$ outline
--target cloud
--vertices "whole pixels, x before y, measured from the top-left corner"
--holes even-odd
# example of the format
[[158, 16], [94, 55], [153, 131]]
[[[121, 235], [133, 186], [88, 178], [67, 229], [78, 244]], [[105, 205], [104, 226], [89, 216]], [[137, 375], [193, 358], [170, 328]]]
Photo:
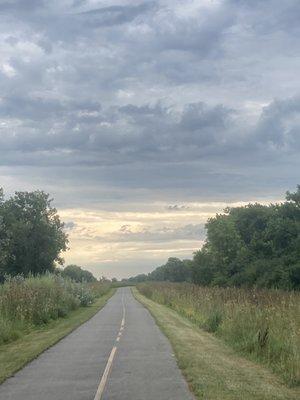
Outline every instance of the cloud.
[[[101, 111], [101, 105], [96, 103], [87, 103], [63, 102], [50, 99], [15, 97], [3, 97], [1, 102], [0, 113], [5, 119], [3, 129], [7, 134], [0, 136], [1, 150], [31, 152], [45, 160], [45, 151], [49, 151], [48, 156], [51, 160], [62, 151], [69, 151], [64, 156], [64, 160], [68, 157], [73, 164], [80, 163], [84, 155], [88, 156], [91, 164], [98, 165], [105, 165], [113, 163], [121, 164], [138, 161], [145, 158], [158, 161], [168, 160], [176, 154], [182, 160], [187, 159], [196, 159], [207, 148], [217, 151], [222, 137], [226, 141], [226, 132], [231, 111], [222, 106], [209, 107], [203, 103], [189, 104], [182, 110], [178, 112], [174, 109], [157, 104], [152, 107], [147, 104], [139, 107], [130, 104], [119, 108], [115, 107]], [[2, 159], [2, 163], [9, 162], [8, 157]], [[15, 161], [15, 154], [12, 153], [11, 163]], [[10, 134], [9, 127], [14, 127]], [[33, 162], [33, 158], [27, 162]]]
[[300, 124], [300, 97], [296, 97], [282, 100], [276, 100], [266, 107], [264, 109], [257, 125], [256, 131], [258, 138], [258, 140], [264, 144], [268, 144], [278, 150], [283, 150], [283, 152], [295, 152], [299, 151], [300, 139], [299, 140]]
[[81, 12], [77, 14], [80, 17], [88, 24], [87, 28], [103, 26], [108, 26], [119, 25], [131, 22], [137, 17], [142, 14], [150, 10], [155, 6], [155, 2], [147, 2], [135, 5], [117, 5], [105, 7], [91, 9], [91, 10]]
[[[143, 210], [149, 202], [153, 205], [153, 214], [157, 213], [156, 204], [161, 203], [164, 211], [179, 219], [193, 209], [192, 203], [215, 201], [221, 202], [260, 199], [280, 199], [286, 189], [292, 190], [299, 181], [300, 82], [299, 77], [300, 59], [294, 56], [300, 51], [299, 26], [300, 5], [297, 0], [283, 2], [279, 0], [253, 1], [235, 0], [194, 1], [168, 0], [147, 1], [139, 0], [110, 1], [94, 0], [56, 0], [49, 2], [33, 0], [5, 0], [0, 3], [0, 86], [0, 177], [6, 191], [42, 188], [52, 193], [62, 210], [71, 207], [118, 210], [130, 209]], [[100, 239], [114, 234], [116, 246], [131, 254], [129, 247], [138, 246], [133, 259], [142, 260], [143, 249], [159, 255], [159, 240], [165, 255], [170, 254], [176, 240], [185, 243], [183, 255], [195, 245], [199, 219], [157, 221], [147, 229], [139, 232], [131, 220], [118, 220], [114, 229], [96, 235]], [[67, 219], [77, 225], [68, 227], [73, 236], [81, 227], [70, 214]], [[93, 249], [95, 260], [99, 261], [97, 246], [95, 241]], [[109, 260], [108, 251], [102, 257]]]
[[74, 222], [70, 221], [69, 222], [65, 222], [64, 225], [65, 230], [68, 230], [66, 231], [74, 229], [76, 226], [76, 224]]
[[5, 11], [17, 11], [21, 12], [25, 11], [29, 12], [36, 9], [45, 7], [44, 6], [44, 1], [42, 0], [26, 0], [26, 4], [21, 0], [3, 0], [0, 5], [0, 9], [2, 12]]
[[190, 224], [182, 226], [177, 227], [173, 227], [163, 226], [158, 228], [144, 227], [135, 231], [131, 230], [129, 225], [125, 230], [121, 228], [120, 230], [104, 237], [97, 237], [97, 240], [107, 242], [127, 242], [125, 243], [134, 242], [153, 242], [158, 243], [174, 241], [180, 240], [187, 241], [204, 239], [204, 229], [203, 224]]
[[166, 208], [169, 210], [174, 211], [181, 211], [189, 209], [189, 207], [184, 205], [181, 205], [176, 204], [172, 205], [168, 205]]
[[[242, 114], [238, 111], [221, 105], [209, 106], [203, 102], [186, 104], [182, 109], [164, 105], [160, 102], [153, 105], [146, 104], [141, 106], [130, 104], [120, 107], [115, 106], [104, 109], [100, 103], [88, 101], [59, 101], [50, 99], [9, 96], [2, 98], [0, 105], [0, 114], [3, 118], [0, 140], [1, 165], [21, 164], [26, 165], [47, 164], [66, 165], [87, 165], [97, 167], [102, 167], [148, 161], [147, 169], [155, 168], [155, 163], [174, 164], [181, 166], [182, 162], [198, 162], [210, 160], [220, 167], [234, 165], [239, 161], [245, 163], [246, 159], [240, 156], [246, 154], [252, 164], [254, 157], [263, 161], [270, 157], [277, 157], [279, 149], [283, 150], [283, 155], [297, 151], [298, 142], [300, 102], [298, 97], [272, 102], [262, 110], [254, 125], [249, 122], [247, 127]], [[15, 158], [18, 151], [20, 156]], [[235, 153], [239, 154], [232, 158]]]

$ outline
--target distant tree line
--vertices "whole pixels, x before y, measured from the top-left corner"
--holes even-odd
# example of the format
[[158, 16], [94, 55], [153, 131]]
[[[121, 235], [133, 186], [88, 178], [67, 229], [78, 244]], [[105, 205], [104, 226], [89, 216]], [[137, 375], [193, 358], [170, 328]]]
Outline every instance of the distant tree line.
[[63, 260], [59, 254], [67, 249], [68, 240], [64, 228], [64, 224], [61, 222], [56, 210], [52, 205], [52, 201], [46, 193], [42, 191], [26, 192], [17, 192], [7, 200], [4, 197], [3, 191], [0, 187], [0, 282], [3, 281], [6, 275], [12, 276], [19, 275], [24, 276], [42, 274], [46, 272], [55, 272], [69, 277], [76, 282], [92, 282], [97, 280], [91, 273], [76, 265], [69, 265], [65, 269], [57, 268], [57, 265], [63, 265]]
[[70, 278], [76, 282], [93, 282], [97, 281], [97, 280], [91, 272], [86, 270], [79, 266], [72, 264], [67, 266], [63, 269], [61, 271], [62, 276], [68, 277]]
[[193, 262], [190, 260], [181, 260], [175, 257], [170, 257], [166, 264], [156, 268], [155, 270], [148, 274], [140, 274], [136, 276], [132, 277], [128, 279], [123, 279], [123, 281], [127, 281], [130, 283], [137, 283], [147, 281], [159, 281], [182, 282], [192, 282], [192, 274]]
[[223, 214], [218, 214], [214, 217], [209, 219], [206, 225], [207, 235], [206, 241], [203, 247], [195, 253], [192, 260], [180, 260], [176, 258], [170, 258], [165, 265], [157, 268], [148, 275], [139, 275], [128, 280], [132, 282], [138, 282], [147, 280], [162, 281], [188, 281], [201, 285], [230, 286], [246, 286], [269, 287], [288, 289], [300, 289], [300, 185], [295, 193], [287, 192], [285, 201], [279, 204], [263, 205], [256, 203], [241, 207], [226, 208]]

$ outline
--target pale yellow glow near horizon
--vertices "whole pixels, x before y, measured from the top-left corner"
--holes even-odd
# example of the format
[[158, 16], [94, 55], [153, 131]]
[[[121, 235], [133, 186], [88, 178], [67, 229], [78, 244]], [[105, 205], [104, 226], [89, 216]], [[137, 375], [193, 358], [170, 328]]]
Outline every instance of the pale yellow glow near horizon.
[[[201, 248], [204, 242], [204, 236], [203, 227], [207, 219], [222, 211], [228, 206], [242, 206], [250, 202], [236, 202], [228, 204], [223, 202], [199, 203], [192, 202], [181, 205], [176, 209], [171, 209], [169, 204], [161, 202], [147, 204], [139, 204], [137, 212], [131, 209], [118, 211], [78, 208], [67, 208], [58, 210], [62, 221], [72, 225], [68, 231], [69, 239], [69, 250], [64, 255], [66, 264], [75, 263], [90, 269], [97, 276], [105, 275], [109, 277], [116, 276], [121, 277], [127, 275], [125, 270], [123, 274], [119, 271], [123, 262], [134, 263], [138, 260], [153, 261], [153, 269], [160, 263], [172, 256], [183, 258], [192, 258], [193, 252]], [[199, 227], [199, 237], [197, 233], [198, 225]], [[121, 265], [115, 269], [114, 265]], [[193, 232], [190, 237], [190, 228]], [[196, 237], [193, 230], [196, 230]]]

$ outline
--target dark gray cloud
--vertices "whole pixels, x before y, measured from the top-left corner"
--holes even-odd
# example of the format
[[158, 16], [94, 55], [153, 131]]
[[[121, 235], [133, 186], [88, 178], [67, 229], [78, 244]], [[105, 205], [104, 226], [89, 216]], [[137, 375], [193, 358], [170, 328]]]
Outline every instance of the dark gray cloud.
[[256, 128], [257, 138], [258, 141], [264, 144], [268, 144], [278, 151], [282, 150], [284, 152], [299, 152], [300, 148], [300, 97], [295, 97], [283, 100], [276, 100], [267, 107], [265, 107], [259, 120]]
[[[0, 136], [0, 147], [4, 153], [0, 161], [1, 165], [12, 165], [20, 163], [35, 166], [39, 161], [44, 165], [86, 165], [100, 167], [129, 164], [147, 160], [151, 163], [144, 166], [150, 170], [158, 163], [177, 165], [183, 169], [182, 162], [213, 162], [221, 167], [234, 166], [243, 159], [243, 163], [252, 163], [254, 157], [260, 162], [264, 162], [268, 159], [277, 158], [279, 150], [283, 156], [297, 152], [299, 143], [299, 123], [300, 101], [298, 97], [284, 100], [276, 100], [263, 108], [254, 125], [245, 125], [242, 113], [221, 105], [209, 106], [203, 102], [187, 104], [181, 109], [156, 103], [152, 106], [148, 104], [137, 106], [130, 104], [121, 107], [113, 106], [104, 109], [100, 103], [90, 101], [49, 99], [12, 96], [2, 98], [0, 115], [13, 129], [8, 131], [4, 128], [4, 134]], [[18, 160], [16, 151], [21, 156]]]

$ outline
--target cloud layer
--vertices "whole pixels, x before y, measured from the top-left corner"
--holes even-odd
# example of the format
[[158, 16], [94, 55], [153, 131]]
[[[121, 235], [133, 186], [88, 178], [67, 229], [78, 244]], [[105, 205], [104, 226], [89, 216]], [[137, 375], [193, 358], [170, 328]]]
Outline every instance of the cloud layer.
[[[288, 189], [293, 189], [299, 181], [300, 157], [300, 59], [297, 55], [300, 49], [299, 34], [300, 3], [296, 0], [272, 0], [247, 2], [242, 0], [162, 0], [156, 1], [74, 0], [37, 1], [5, 0], [0, 3], [0, 85], [0, 178], [5, 190], [41, 188], [51, 192], [61, 210], [72, 209], [124, 211], [134, 208], [144, 213], [151, 202], [161, 202], [161, 223], [135, 230], [119, 230], [128, 223], [121, 218], [108, 240], [123, 247], [125, 242], [148, 243], [155, 240], [164, 246], [174, 240], [185, 240], [188, 249], [197, 238], [199, 221], [178, 218], [176, 228], [165, 221], [164, 211], [178, 215], [186, 211], [186, 203], [213, 201], [225, 202], [258, 199], [277, 200]], [[143, 255], [140, 248], [131, 261], [140, 265]], [[107, 233], [96, 234], [99, 246], [108, 238]], [[71, 228], [79, 234], [77, 225]]]

